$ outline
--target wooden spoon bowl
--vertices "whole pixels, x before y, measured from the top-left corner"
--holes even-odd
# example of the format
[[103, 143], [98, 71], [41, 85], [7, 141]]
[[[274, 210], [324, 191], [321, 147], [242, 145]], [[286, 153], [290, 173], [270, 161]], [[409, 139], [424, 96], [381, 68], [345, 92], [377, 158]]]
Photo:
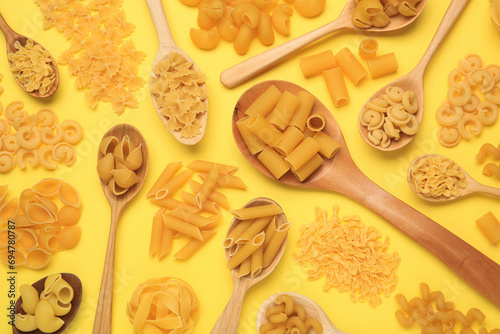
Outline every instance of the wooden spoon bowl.
[[[111, 207], [111, 220], [110, 231], [103, 272], [93, 331], [93, 334], [111, 333], [111, 317], [113, 289], [114, 258], [117, 228], [119, 219], [124, 209], [137, 194], [141, 188], [147, 175], [149, 156], [148, 148], [144, 138], [137, 128], [128, 124], [118, 124], [113, 127], [104, 134], [103, 138], [110, 136], [114, 136], [120, 139], [128, 134], [130, 141], [136, 143], [137, 145], [142, 144], [142, 149], [143, 161], [141, 166], [135, 171], [140, 181], [131, 187], [123, 194], [118, 196], [114, 194], [104, 182], [100, 180], [103, 191]], [[98, 161], [103, 155], [99, 150]]]
[[[152, 68], [153, 68], [161, 61], [169, 56], [172, 51], [180, 54], [193, 64], [193, 69], [200, 71], [197, 66], [187, 53], [182, 50], [175, 42], [171, 33], [163, 6], [161, 0], [146, 0], [154, 24], [157, 32], [159, 43], [159, 48], [155, 57]], [[200, 134], [194, 137], [186, 138], [180, 136], [180, 131], [170, 131], [175, 138], [180, 142], [187, 145], [193, 145], [198, 143], [203, 137], [205, 133], [207, 120], [208, 116], [208, 112], [205, 112], [196, 116], [202, 125], [200, 129]], [[158, 115], [167, 128], [167, 119], [158, 106], [155, 98], [151, 92], [152, 100]], [[205, 104], [208, 110], [208, 97], [203, 103]], [[202, 89], [206, 89], [206, 83], [201, 84]], [[151, 70], [151, 78], [155, 77], [155, 74]]]
[[360, 33], [376, 33], [396, 31], [409, 25], [415, 21], [422, 12], [426, 4], [427, 0], [421, 0], [417, 5], [417, 15], [413, 16], [408, 16], [398, 15], [391, 17], [390, 23], [384, 27], [379, 28], [374, 26], [365, 29], [354, 26], [352, 18], [356, 5], [356, 0], [349, 0], [338, 18], [331, 22], [310, 32], [282, 44], [243, 61], [238, 64], [231, 67], [221, 73], [220, 80], [222, 84], [229, 88], [231, 88], [243, 82], [270, 67], [292, 53], [308, 45], [321, 38], [338, 31], [346, 29], [356, 31]]
[[[284, 294], [291, 296], [296, 304], [300, 305], [304, 307], [306, 311], [306, 317], [313, 317], [317, 319], [322, 325], [324, 334], [348, 334], [340, 330], [333, 324], [327, 315], [324, 311], [319, 305], [309, 298], [303, 295], [297, 293], [291, 292], [281, 292], [283, 293], [278, 293], [271, 296], [263, 303], [259, 309], [257, 314], [256, 325], [257, 331], [260, 327], [260, 326], [267, 323], [266, 316], [265, 314], [267, 309], [275, 304], [275, 300], [279, 295]], [[318, 334], [313, 328], [309, 328], [308, 334]]]
[[[80, 279], [76, 275], [68, 273], [62, 273], [61, 275], [64, 280], [73, 288], [74, 292], [74, 296], [71, 302], [72, 307], [70, 311], [66, 315], [58, 317], [64, 321], [63, 326], [58, 330], [51, 334], [58, 334], [63, 332], [69, 325], [72, 321], [76, 315], [80, 306], [82, 297], [82, 285]], [[39, 294], [43, 293], [45, 280], [47, 279], [47, 276], [32, 284]], [[27, 314], [22, 308], [22, 297], [19, 297], [15, 305], [15, 313]], [[22, 334], [26, 333], [35, 334], [41, 334], [45, 333], [37, 329], [30, 332], [26, 332], [18, 330], [15, 326], [12, 326], [13, 334]]]
[[414, 165], [421, 159], [431, 157], [438, 157], [445, 158], [444, 156], [435, 154], [426, 154], [418, 157], [413, 160], [410, 164], [408, 169], [407, 180], [410, 187], [415, 194], [426, 201], [433, 202], [441, 203], [456, 200], [475, 193], [480, 193], [500, 197], [500, 188], [491, 187], [480, 183], [475, 180], [460, 166], [460, 171], [464, 172], [465, 179], [467, 182], [467, 186], [464, 188], [460, 188], [460, 195], [447, 197], [443, 195], [436, 197], [428, 197], [417, 191], [414, 179], [411, 170], [413, 165]]
[[[7, 23], [0, 13], [0, 29], [3, 33], [6, 41], [7, 54], [14, 53], [18, 51], [14, 45], [17, 40], [21, 46], [25, 46], [29, 38], [23, 35], [16, 33]], [[33, 96], [39, 98], [45, 98], [49, 97], [54, 94], [57, 89], [59, 85], [60, 78], [57, 63], [51, 55], [50, 56], [51, 61], [50, 65], [52, 68], [55, 75], [54, 83], [50, 89], [44, 94], [40, 94], [38, 90], [30, 92], [26, 88], [16, 77], [15, 80], [24, 91]], [[13, 63], [9, 60], [8, 62], [11, 69], [13, 68]], [[35, 40], [31, 39], [35, 45], [42, 45], [35, 41]]]
[[[221, 314], [211, 332], [213, 334], [218, 334], [222, 333], [227, 334], [236, 334], [238, 331], [238, 326], [242, 305], [245, 295], [249, 288], [262, 280], [271, 274], [279, 262], [286, 248], [287, 237], [286, 237], [273, 260], [269, 266], [265, 268], [254, 278], [242, 277], [238, 277], [238, 267], [230, 270], [234, 284], [234, 290], [225, 308]], [[251, 207], [272, 204], [279, 206], [276, 202], [268, 198], [259, 197], [261, 198], [255, 198], [243, 206], [246, 207]], [[279, 226], [287, 222], [285, 214], [279, 214], [277, 218]], [[241, 220], [234, 217], [227, 232], [230, 232]], [[226, 249], [226, 259], [229, 259], [229, 249]]]
[[500, 290], [492, 282], [500, 281], [500, 265], [496, 263], [434, 221], [379, 187], [361, 172], [352, 159], [349, 153], [341, 131], [333, 116], [325, 106], [317, 99], [311, 112], [324, 114], [326, 120], [325, 133], [337, 141], [341, 147], [332, 159], [324, 161], [323, 165], [302, 183], [288, 173], [278, 180], [273, 177], [256, 157], [251, 155], [237, 129], [236, 122], [243, 117], [246, 110], [258, 96], [271, 85], [275, 85], [281, 92], [288, 91], [295, 93], [304, 89], [297, 85], [289, 82], [276, 80], [262, 82], [245, 91], [236, 104], [233, 115], [233, 136], [240, 151], [249, 162], [262, 173], [275, 181], [288, 185], [333, 191], [345, 195], [372, 210], [404, 233], [429, 250], [459, 275], [496, 304], [500, 306]]

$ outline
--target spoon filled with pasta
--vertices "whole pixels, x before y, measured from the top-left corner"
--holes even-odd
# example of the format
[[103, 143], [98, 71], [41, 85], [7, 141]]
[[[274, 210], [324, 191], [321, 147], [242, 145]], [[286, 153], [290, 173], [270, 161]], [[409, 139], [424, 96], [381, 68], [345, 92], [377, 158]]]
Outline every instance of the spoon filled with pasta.
[[226, 250], [227, 268], [230, 269], [234, 284], [234, 290], [225, 308], [221, 314], [211, 332], [213, 334], [223, 333], [228, 334], [237, 334], [240, 315], [244, 297], [249, 288], [269, 276], [279, 262], [286, 247], [287, 236], [290, 225], [280, 206], [272, 200], [267, 198], [255, 198], [244, 205], [242, 209], [230, 211], [235, 217], [230, 224], [224, 244]]
[[[325, 25], [305, 34], [259, 54], [241, 62], [227, 69], [221, 73], [220, 80], [222, 84], [229, 88], [234, 87], [270, 67], [294, 52], [328, 35], [341, 30], [350, 30], [361, 33], [378, 33], [394, 31], [405, 27], [414, 22], [421, 13], [426, 4], [427, 0], [415, 0], [385, 1], [385, 6], [378, 0], [367, 1], [349, 0], [340, 15], [333, 21]], [[283, 25], [289, 24], [289, 18], [284, 18]]]
[[423, 116], [424, 100], [423, 78], [426, 68], [437, 49], [458, 19], [470, 0], [452, 0], [429, 46], [417, 66], [409, 73], [383, 87], [374, 94], [361, 109], [358, 119], [358, 127], [362, 138], [371, 146], [382, 151], [392, 151], [406, 146], [414, 137], [417, 133]]
[[103, 191], [111, 207], [111, 225], [100, 290], [93, 330], [93, 334], [111, 333], [111, 317], [113, 290], [114, 256], [118, 222], [122, 213], [126, 207], [137, 194], [141, 188], [147, 176], [149, 155], [146, 141], [137, 128], [128, 124], [118, 124], [107, 131], [104, 135], [99, 147], [97, 169]]
[[153, 63], [150, 80], [150, 88], [152, 100], [159, 117], [167, 128], [178, 141], [187, 145], [193, 145], [199, 142], [203, 137], [205, 132], [208, 114], [208, 94], [205, 82], [206, 78], [186, 52], [181, 49], [175, 42], [171, 33], [161, 0], [146, 0], [158, 36], [159, 48]]
[[[279, 328], [283, 322], [285, 327], [285, 332], [289, 333], [320, 334], [347, 334], [339, 329], [334, 325], [321, 307], [311, 299], [298, 293], [290, 292], [281, 292], [273, 295], [266, 299], [259, 309], [257, 315], [256, 325], [260, 334], [264, 334], [274, 329]], [[292, 331], [294, 327], [297, 331]]]
[[25, 36], [16, 33], [7, 23], [0, 13], [0, 29], [3, 32], [6, 42], [8, 63], [16, 81], [23, 90], [34, 97], [42, 98], [46, 98], [54, 94], [59, 85], [59, 70], [56, 62], [50, 53], [41, 45], [35, 41]]
[[496, 188], [484, 185], [476, 181], [460, 166], [449, 158], [435, 154], [428, 154], [417, 157], [413, 160], [408, 169], [407, 181], [410, 187], [414, 193], [423, 199], [433, 202], [443, 202], [455, 200], [474, 193], [480, 193], [500, 197], [500, 188]]

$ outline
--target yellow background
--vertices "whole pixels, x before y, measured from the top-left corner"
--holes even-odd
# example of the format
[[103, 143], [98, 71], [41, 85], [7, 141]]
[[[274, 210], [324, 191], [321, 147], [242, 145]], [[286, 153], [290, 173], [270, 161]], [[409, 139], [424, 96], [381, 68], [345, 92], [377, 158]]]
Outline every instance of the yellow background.
[[[448, 204], [434, 205], [417, 198], [406, 184], [406, 167], [414, 157], [426, 153], [439, 153], [453, 158], [479, 181], [500, 188], [500, 180], [482, 176], [482, 166], [473, 159], [483, 143], [490, 142], [496, 145], [500, 142], [500, 121], [484, 129], [481, 135], [450, 149], [437, 144], [434, 112], [446, 95], [448, 73], [457, 66], [458, 59], [469, 53], [479, 53], [486, 64], [500, 62], [500, 36], [489, 19], [488, 1], [473, 0], [434, 56], [424, 77], [425, 109], [421, 130], [409, 146], [396, 152], [384, 153], [371, 148], [361, 138], [357, 129], [358, 112], [364, 103], [377, 89], [414, 68], [426, 49], [450, 1], [429, 1], [420, 18], [409, 27], [398, 32], [377, 35], [381, 54], [395, 51], [400, 67], [398, 73], [375, 80], [366, 79], [356, 88], [347, 80], [351, 103], [338, 109], [333, 106], [321, 77], [303, 79], [298, 63], [300, 57], [330, 49], [335, 53], [346, 46], [355, 51], [364, 35], [347, 31], [334, 34], [297, 53], [258, 77], [230, 90], [219, 84], [219, 74], [225, 68], [266, 49], [255, 41], [246, 56], [236, 56], [231, 44], [224, 41], [213, 51], [200, 51], [189, 40], [189, 28], [195, 24], [197, 11], [181, 4], [179, 0], [163, 1], [175, 40], [209, 77], [209, 119], [205, 138], [195, 147], [183, 146], [176, 141], [161, 123], [153, 107], [147, 85], [139, 92], [139, 109], [127, 110], [120, 118], [112, 112], [110, 104], [102, 102], [95, 111], [84, 103], [83, 92], [74, 87], [74, 78], [69, 75], [66, 66], [60, 66], [61, 84], [55, 96], [47, 100], [37, 100], [23, 93], [10, 75], [6, 57], [0, 59], [1, 84], [5, 89], [0, 99], [4, 105], [14, 100], [24, 100], [26, 110], [31, 114], [43, 107], [53, 108], [61, 119], [75, 119], [82, 123], [86, 131], [84, 140], [77, 146], [78, 158], [71, 168], [61, 165], [53, 173], [40, 168], [14, 171], [0, 177], [0, 184], [9, 183], [9, 195], [16, 196], [24, 189], [47, 177], [62, 178], [75, 186], [81, 194], [84, 210], [80, 223], [83, 230], [81, 241], [76, 248], [55, 255], [49, 265], [43, 270], [18, 269], [18, 284], [30, 283], [53, 272], [73, 272], [83, 281], [84, 293], [79, 313], [67, 333], [91, 333], [109, 230], [110, 209], [101, 189], [95, 169], [98, 144], [104, 132], [114, 124], [125, 122], [137, 126], [146, 138], [150, 153], [150, 169], [143, 189], [125, 211], [120, 222], [117, 236], [114, 289], [113, 333], [129, 333], [132, 329], [125, 315], [126, 302], [137, 285], [151, 277], [170, 276], [182, 278], [192, 285], [201, 303], [201, 311], [194, 333], [209, 333], [232, 292], [231, 275], [225, 268], [224, 250], [221, 245], [231, 217], [226, 210], [218, 234], [191, 259], [184, 262], [168, 257], [160, 262], [148, 256], [152, 217], [157, 208], [145, 200], [145, 194], [168, 162], [181, 160], [187, 163], [195, 159], [204, 159], [237, 165], [248, 187], [246, 191], [226, 190], [232, 208], [238, 208], [251, 199], [260, 196], [271, 197], [282, 206], [292, 226], [286, 251], [275, 272], [248, 292], [241, 313], [239, 333], [255, 333], [255, 317], [260, 304], [271, 294], [282, 291], [294, 291], [307, 295], [320, 305], [338, 328], [349, 333], [418, 333], [417, 328], [405, 329], [396, 322], [394, 294], [374, 309], [363, 303], [351, 303], [347, 294], [334, 290], [322, 291], [323, 281], [307, 282], [305, 271], [292, 260], [291, 254], [296, 251], [299, 226], [313, 221], [315, 206], [331, 211], [332, 204], [340, 204], [341, 215], [359, 214], [365, 224], [374, 226], [391, 239], [390, 251], [399, 253], [402, 260], [398, 273], [399, 281], [395, 292], [411, 297], [418, 295], [418, 282], [427, 282], [432, 290], [439, 289], [463, 311], [478, 306], [487, 316], [486, 328], [500, 327], [500, 309], [469, 285], [426, 250], [366, 208], [342, 195], [329, 192], [287, 187], [260, 174], [242, 156], [234, 143], [231, 131], [232, 111], [239, 97], [246, 89], [263, 80], [280, 79], [291, 81], [314, 93], [331, 111], [341, 128], [353, 159], [362, 171], [379, 186], [397, 196], [457, 235], [494, 260], [500, 263], [500, 245], [491, 245], [473, 222], [490, 210], [500, 219], [500, 200], [479, 195]], [[15, 30], [33, 38], [49, 49], [56, 58], [70, 45], [63, 35], [54, 29], [44, 31], [41, 27], [42, 18], [38, 7], [31, 1], [0, 1], [0, 12]], [[147, 58], [140, 66], [140, 75], [147, 80], [158, 45], [154, 28], [145, 1], [126, 0], [124, 6], [128, 20], [138, 26], [131, 37], [139, 49], [147, 53]], [[295, 13], [292, 18], [291, 39], [337, 18], [346, 1], [329, 1], [323, 13], [315, 19], [306, 19]], [[7, 287], [0, 290], [1, 312], [0, 332], [10, 332], [6, 318]], [[287, 40], [278, 35], [275, 46]], [[174, 242], [177, 250], [183, 242]], [[2, 38], [0, 50], [6, 47]]]

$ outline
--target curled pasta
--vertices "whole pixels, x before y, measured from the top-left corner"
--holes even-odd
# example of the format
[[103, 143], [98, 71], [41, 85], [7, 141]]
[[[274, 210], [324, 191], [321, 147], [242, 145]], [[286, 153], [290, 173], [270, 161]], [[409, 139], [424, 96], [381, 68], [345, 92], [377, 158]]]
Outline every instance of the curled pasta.
[[28, 116], [27, 115], [26, 111], [23, 110], [24, 104], [22, 101], [14, 101], [10, 103], [5, 107], [5, 113], [4, 115], [6, 120], [9, 124], [13, 124], [14, 120], [20, 118], [24, 119]]
[[415, 135], [418, 131], [419, 127], [419, 123], [415, 115], [410, 115], [410, 121], [405, 124], [401, 126], [400, 127], [401, 131], [406, 134], [409, 135]]
[[51, 159], [52, 157], [52, 153], [54, 146], [55, 145], [46, 145], [39, 149], [38, 154], [38, 161], [41, 166], [48, 170], [55, 170], [56, 166], [55, 162]]
[[483, 126], [483, 125], [477, 116], [469, 114], [466, 114], [460, 121], [457, 125], [457, 129], [461, 136], [466, 139], [470, 139], [472, 134], [477, 135], [479, 135], [482, 130]]
[[391, 86], [385, 90], [384, 98], [389, 104], [390, 105], [398, 104], [402, 102], [404, 94], [405, 93], [403, 89], [399, 87]]
[[370, 131], [373, 130], [378, 129], [383, 126], [384, 120], [384, 115], [380, 112], [369, 109], [365, 109], [361, 115], [361, 120], [360, 118], [361, 123], [363, 126], [367, 126]]
[[203, 30], [192, 28], [190, 30], [190, 35], [191, 39], [196, 46], [201, 49], [206, 50], [210, 50], [214, 48], [218, 45], [220, 38], [219, 33], [217, 29]]
[[62, 127], [64, 131], [62, 134], [62, 137], [64, 141], [70, 144], [77, 144], [83, 137], [83, 129], [81, 125], [77, 122], [73, 120], [64, 120], [61, 124]]
[[474, 70], [483, 67], [483, 63], [481, 58], [479, 55], [475, 54], [469, 54], [464, 57], [464, 59], [459, 59], [458, 68], [459, 72], [463, 75], [466, 75]]
[[7, 173], [13, 170], [16, 165], [16, 161], [15, 157], [11, 152], [5, 151], [1, 151], [0, 154], [0, 173]]
[[56, 132], [54, 133], [52, 129], [49, 127], [45, 127], [40, 130], [40, 134], [41, 140], [44, 144], [51, 145], [55, 145], [61, 142], [63, 138], [64, 129], [63, 129], [62, 125], [58, 124], [57, 124], [55, 128]]
[[273, 11], [272, 16], [272, 23], [277, 32], [287, 37], [290, 33], [290, 18], [293, 14], [293, 8], [287, 4], [283, 3], [278, 5], [277, 5]]
[[498, 83], [500, 80], [500, 66], [496, 64], [490, 64], [485, 67], [486, 70], [490, 73], [493, 78], [495, 83]]
[[36, 128], [28, 126], [24, 126], [19, 128], [16, 134], [16, 138], [21, 147], [31, 150], [39, 147], [41, 143], [41, 138], [40, 131]]
[[462, 107], [463, 111], [467, 113], [477, 114], [477, 107], [478, 105], [481, 101], [477, 94], [476, 93], [472, 93], [470, 100], [465, 104]]
[[406, 112], [406, 111], [402, 105], [393, 105], [388, 109], [387, 113], [387, 117], [395, 124], [399, 126], [400, 126], [407, 124], [410, 120], [410, 114]]
[[52, 157], [55, 161], [59, 161], [63, 160], [66, 164], [67, 166], [71, 166], [75, 161], [76, 157], [76, 152], [74, 148], [74, 147], [67, 143], [63, 142], [61, 142], [54, 146], [54, 147], [52, 151]]
[[448, 102], [443, 102], [441, 106], [436, 110], [436, 116], [437, 122], [441, 125], [450, 127], [455, 125], [459, 123], [463, 116], [463, 108], [452, 105]]
[[438, 131], [438, 139], [441, 144], [446, 147], [453, 147], [457, 145], [460, 141], [462, 137], [457, 128], [455, 127], [449, 127], [441, 126]]
[[50, 109], [45, 108], [37, 111], [36, 116], [38, 119], [39, 124], [40, 128], [49, 127], [50, 129], [54, 129], [56, 125], [57, 123], [58, 125], [58, 119], [57, 115], [54, 111]]
[[35, 149], [29, 149], [21, 148], [16, 154], [16, 162], [18, 166], [22, 169], [26, 168], [27, 165], [32, 165], [30, 166], [36, 167], [39, 163], [39, 151]]
[[466, 75], [468, 81], [471, 86], [475, 86], [480, 85], [480, 89], [482, 93], [486, 93], [492, 89], [495, 83], [495, 81], [493, 77], [490, 72], [483, 68], [477, 68], [479, 69], [475, 69]]
[[4, 135], [3, 142], [3, 148], [4, 150], [12, 153], [16, 153], [21, 147], [17, 139], [16, 133], [12, 133], [5, 136]]
[[403, 95], [402, 100], [401, 102], [406, 111], [411, 114], [415, 114], [418, 110], [418, 102], [413, 91], [405, 91]]
[[498, 178], [500, 178], [500, 165], [497, 165], [493, 163], [489, 163], [485, 165], [483, 169], [482, 174], [489, 177], [493, 175], [497, 177]]
[[490, 155], [497, 160], [499, 160], [500, 158], [500, 144], [496, 147], [490, 143], [486, 143], [481, 146], [481, 147], [478, 154], [475, 157], [476, 160], [481, 163], [484, 162], [488, 155]]
[[464, 81], [449, 88], [448, 93], [448, 100], [451, 104], [456, 106], [460, 106], [460, 107], [466, 104], [470, 99], [472, 95], [472, 91], [470, 86], [468, 82]]
[[477, 107], [478, 113], [477, 111], [477, 116], [481, 122], [485, 125], [490, 125], [496, 122], [496, 121], [498, 117], [498, 106], [495, 104], [489, 101], [484, 101], [480, 103], [479, 103]]

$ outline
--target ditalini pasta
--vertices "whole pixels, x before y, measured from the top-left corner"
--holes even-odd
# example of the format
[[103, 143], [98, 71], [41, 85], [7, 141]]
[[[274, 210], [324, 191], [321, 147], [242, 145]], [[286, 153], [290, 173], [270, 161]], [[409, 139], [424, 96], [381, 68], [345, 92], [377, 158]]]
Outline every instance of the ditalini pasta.
[[275, 333], [283, 323], [283, 333], [300, 333], [304, 334], [308, 333], [311, 328], [318, 334], [323, 334], [323, 327], [320, 321], [316, 318], [312, 317], [308, 317], [304, 307], [296, 302], [293, 297], [285, 293], [284, 293], [277, 296], [274, 301], [274, 304], [268, 307], [265, 312], [266, 319], [268, 323], [264, 324], [259, 327], [259, 334]]
[[490, 211], [484, 215], [476, 220], [476, 223], [478, 227], [487, 238], [493, 244], [500, 240], [500, 223], [491, 211]]
[[363, 59], [367, 60], [375, 57], [378, 49], [378, 42], [376, 39], [372, 38], [365, 38], [360, 42], [359, 51], [359, 56]]

